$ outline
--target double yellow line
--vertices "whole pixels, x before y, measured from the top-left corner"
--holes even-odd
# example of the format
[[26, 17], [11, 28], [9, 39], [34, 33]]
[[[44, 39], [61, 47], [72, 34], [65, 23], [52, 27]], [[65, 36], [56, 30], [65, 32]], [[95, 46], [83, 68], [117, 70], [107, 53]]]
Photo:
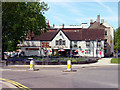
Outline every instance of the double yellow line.
[[23, 90], [31, 90], [31, 89], [17, 82], [10, 80], [2, 78], [0, 78], [0, 80], [10, 83]]

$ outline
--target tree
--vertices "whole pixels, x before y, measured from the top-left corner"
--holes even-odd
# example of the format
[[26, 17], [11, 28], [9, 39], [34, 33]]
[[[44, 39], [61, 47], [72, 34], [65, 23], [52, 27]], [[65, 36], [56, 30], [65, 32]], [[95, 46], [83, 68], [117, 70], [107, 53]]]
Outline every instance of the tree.
[[3, 51], [13, 51], [17, 49], [17, 44], [25, 37], [28, 30], [32, 31], [30, 32], [34, 31], [35, 34], [40, 34], [43, 29], [45, 30], [43, 31], [47, 30], [46, 19], [44, 15], [45, 11], [47, 11], [49, 9], [47, 4], [44, 2], [2, 2], [2, 40], [3, 48], [2, 46]]
[[114, 42], [115, 40], [115, 45], [114, 49], [117, 49], [115, 50], [120, 51], [120, 27], [115, 31], [115, 35]]

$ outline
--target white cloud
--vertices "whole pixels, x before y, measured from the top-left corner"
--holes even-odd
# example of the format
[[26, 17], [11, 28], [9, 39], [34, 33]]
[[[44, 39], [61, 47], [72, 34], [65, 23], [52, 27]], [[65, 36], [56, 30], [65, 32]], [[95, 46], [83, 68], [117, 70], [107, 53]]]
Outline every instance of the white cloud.
[[110, 7], [104, 4], [103, 3], [102, 1], [104, 0], [100, 1], [102, 0], [95, 0], [97, 3], [106, 9], [107, 9], [107, 10], [110, 14], [115, 15], [115, 12], [113, 11], [112, 10]]
[[[61, 18], [63, 17], [55, 16], [51, 16], [54, 18], [52, 19], [63, 24], [64, 23], [66, 23], [66, 21]], [[54, 23], [54, 22], [53, 21], [53, 23]]]

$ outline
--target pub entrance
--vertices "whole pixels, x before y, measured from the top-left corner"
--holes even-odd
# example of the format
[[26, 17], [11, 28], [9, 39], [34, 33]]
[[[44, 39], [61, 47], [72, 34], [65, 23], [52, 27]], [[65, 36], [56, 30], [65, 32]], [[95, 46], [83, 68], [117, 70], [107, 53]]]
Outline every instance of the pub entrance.
[[62, 55], [61, 56], [65, 57], [69, 57], [70, 55], [70, 50], [68, 49], [64, 49], [63, 51], [59, 51], [58, 49], [58, 53]]

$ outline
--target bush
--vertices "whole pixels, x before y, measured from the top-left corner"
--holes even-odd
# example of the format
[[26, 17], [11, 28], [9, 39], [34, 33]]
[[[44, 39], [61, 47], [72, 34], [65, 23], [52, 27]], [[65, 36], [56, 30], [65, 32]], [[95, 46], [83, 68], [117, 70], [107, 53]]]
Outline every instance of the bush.
[[77, 63], [77, 60], [73, 58], [72, 63]]

